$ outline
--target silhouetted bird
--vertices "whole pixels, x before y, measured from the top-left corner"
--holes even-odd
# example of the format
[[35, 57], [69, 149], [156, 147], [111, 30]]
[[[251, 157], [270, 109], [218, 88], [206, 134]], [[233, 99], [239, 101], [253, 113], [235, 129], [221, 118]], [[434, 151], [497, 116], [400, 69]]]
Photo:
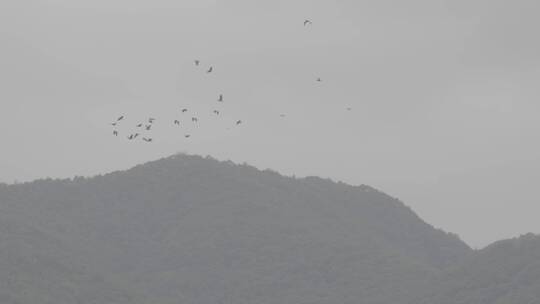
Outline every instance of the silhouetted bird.
[[224, 95], [220, 94], [218, 100], [218, 102], [223, 102], [223, 96]]
[[195, 65], [198, 66], [199, 66], [200, 62], [199, 60], [194, 60]]
[[240, 121], [239, 119], [236, 123], [236, 125], [238, 125], [242, 123], [241, 119]]
[[211, 73], [213, 71], [213, 67], [210, 67], [207, 71], [207, 73]]
[[152, 138], [144, 138], [142, 139], [146, 142], [152, 142]]
[[180, 125], [180, 121], [178, 120], [174, 120], [174, 124], [179, 125]]
[[155, 118], [149, 118], [148, 121], [151, 125], [155, 120]]
[[141, 123], [139, 124], [138, 124], [135, 126], [139, 128], [142, 127], [143, 124]]
[[116, 120], [118, 121], [122, 120], [124, 117], [125, 116], [121, 116]]
[[137, 137], [141, 134], [138, 133], [134, 134], [133, 139], [137, 138]]
[[305, 20], [304, 22], [304, 26], [308, 25], [309, 23], [311, 26], [312, 22], [309, 20]]
[[321, 78], [317, 78], [317, 82], [321, 82], [322, 81]]
[[216, 113], [214, 114], [219, 115], [220, 112], [218, 110], [214, 110], [213, 113]]
[[184, 108], [183, 110], [182, 108], [182, 113], [184, 113], [188, 111], [188, 109]]
[[130, 139], [128, 140], [130, 140], [134, 139], [134, 135], [132, 134], [126, 138]]
[[192, 135], [187, 134], [183, 136], [186, 138], [188, 138]]
[[196, 117], [192, 117], [192, 122], [198, 122], [198, 119]]
[[146, 130], [150, 130], [152, 126], [153, 125], [146, 125], [145, 128]]
[[115, 123], [111, 123], [112, 126], [116, 126], [117, 125], [116, 121]]

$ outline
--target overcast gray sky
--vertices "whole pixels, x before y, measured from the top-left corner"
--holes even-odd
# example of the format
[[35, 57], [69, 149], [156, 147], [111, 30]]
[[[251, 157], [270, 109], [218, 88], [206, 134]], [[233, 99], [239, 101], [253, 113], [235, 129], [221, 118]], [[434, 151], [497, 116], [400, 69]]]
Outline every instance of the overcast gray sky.
[[[539, 0], [472, 0], [334, 0], [152, 0], [9, 0], [0, 2], [0, 127], [3, 131], [0, 153], [0, 181], [11, 183], [45, 177], [65, 177], [103, 173], [128, 167], [178, 152], [208, 155], [300, 176], [317, 175], [351, 183], [372, 185], [402, 200], [433, 225], [457, 233], [474, 247], [530, 231], [540, 233], [540, 201], [536, 189], [540, 180], [540, 71]], [[150, 115], [157, 118], [152, 144], [123, 140], [133, 126]], [[187, 107], [199, 117], [199, 127], [195, 127], [180, 116], [180, 108]], [[125, 114], [120, 138], [113, 137], [110, 122]], [[211, 111], [218, 106], [222, 112], [220, 119], [212, 116]], [[216, 104], [218, 94], [225, 94], [225, 104]], [[171, 121], [181, 117], [182, 127], [174, 127]], [[239, 118], [245, 122], [242, 126], [229, 128]], [[212, 65], [216, 70], [208, 76], [203, 70]], [[305, 18], [314, 21], [311, 26], [303, 27]], [[193, 59], [201, 59], [201, 67], [195, 67]], [[186, 133], [193, 134], [189, 141], [182, 137]]]

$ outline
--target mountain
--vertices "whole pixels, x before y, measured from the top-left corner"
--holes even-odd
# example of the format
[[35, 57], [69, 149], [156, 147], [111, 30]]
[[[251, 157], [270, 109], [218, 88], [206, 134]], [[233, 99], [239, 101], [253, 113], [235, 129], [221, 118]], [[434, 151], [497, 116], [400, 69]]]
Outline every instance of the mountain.
[[[131, 296], [131, 303], [144, 299], [145, 303], [359, 303], [391, 304], [396, 303], [470, 303], [442, 299], [440, 295], [451, 295], [455, 289], [470, 286], [459, 283], [477, 280], [484, 270], [480, 261], [490, 270], [490, 256], [499, 256], [490, 247], [476, 253], [455, 235], [433, 228], [400, 201], [367, 185], [355, 186], [316, 177], [298, 178], [286, 177], [269, 170], [261, 171], [251, 166], [218, 161], [211, 158], [180, 154], [121, 171], [95, 177], [60, 180], [49, 179], [14, 185], [0, 185], [0, 219], [6, 219], [32, 232], [28, 237], [31, 246], [24, 245], [24, 232], [0, 225], [0, 248], [9, 248], [7, 239], [21, 239], [16, 252], [31, 253], [40, 257], [37, 263], [24, 262], [25, 267], [12, 267], [11, 271], [20, 276], [44, 270], [44, 277], [51, 273], [59, 278], [38, 291], [52, 299], [68, 285], [74, 292], [99, 291], [109, 297], [95, 301], [101, 303], [121, 303]], [[0, 294], [11, 294], [6, 303], [20, 303], [14, 300], [24, 295], [23, 290], [0, 284]], [[49, 257], [60, 266], [53, 269], [41, 268]], [[11, 261], [14, 252], [1, 250], [0, 260]], [[540, 260], [531, 254], [522, 260], [527, 265]], [[485, 285], [498, 290], [499, 286], [487, 279]], [[39, 288], [39, 282], [28, 281], [29, 286]], [[507, 297], [518, 289], [508, 289]]]
[[0, 218], [0, 303], [41, 303], [48, 304], [93, 303], [113, 304], [144, 303], [143, 298], [134, 292], [115, 287], [100, 275], [87, 271], [62, 244], [52, 237], [33, 228], [11, 219], [2, 214]]
[[415, 303], [428, 304], [452, 304], [456, 303], [465, 304], [527, 304], [540, 303], [540, 236], [528, 234], [518, 238], [497, 242], [479, 251], [458, 266], [448, 271], [430, 285], [428, 296], [423, 296], [423, 300]]

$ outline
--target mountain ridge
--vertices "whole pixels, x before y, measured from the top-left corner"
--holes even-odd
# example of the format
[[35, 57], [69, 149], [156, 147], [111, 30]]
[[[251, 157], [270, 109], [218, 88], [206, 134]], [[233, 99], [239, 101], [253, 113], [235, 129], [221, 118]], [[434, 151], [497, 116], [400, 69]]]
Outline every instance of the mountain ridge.
[[[474, 269], [477, 259], [484, 261], [485, 251], [474, 251], [456, 235], [435, 228], [421, 219], [413, 210], [398, 199], [367, 185], [354, 186], [317, 177], [287, 177], [271, 170], [260, 170], [252, 166], [193, 155], [178, 154], [130, 168], [88, 178], [82, 177], [61, 180], [45, 179], [17, 185], [0, 185], [0, 215], [24, 224], [46, 236], [53, 236], [74, 266], [91, 270], [122, 290], [136, 290], [152, 303], [269, 303], [357, 303], [360, 299], [368, 303], [388, 304], [399, 303], [421, 303], [426, 299], [446, 304], [439, 294], [448, 295], [446, 282], [461, 282], [478, 279], [478, 273], [468, 277], [462, 269]], [[109, 291], [111, 299], [124, 292]], [[36, 250], [50, 250], [42, 243]], [[535, 263], [534, 258], [529, 258], [526, 263]], [[435, 295], [425, 290], [441, 291]], [[462, 299], [476, 298], [466, 294]], [[0, 239], [5, 232], [0, 226]], [[495, 259], [507, 259], [502, 254]]]

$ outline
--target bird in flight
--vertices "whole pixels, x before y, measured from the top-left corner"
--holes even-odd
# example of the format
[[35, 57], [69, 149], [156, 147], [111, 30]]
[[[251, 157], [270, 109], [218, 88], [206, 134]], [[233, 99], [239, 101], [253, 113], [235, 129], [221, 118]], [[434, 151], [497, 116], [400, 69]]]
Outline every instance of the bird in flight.
[[135, 126], [139, 128], [142, 127], [143, 124], [141, 123], [139, 124], [138, 124]]
[[155, 120], [155, 118], [149, 118], [148, 121], [151, 125]]
[[176, 125], [180, 125], [180, 121], [178, 120], [174, 120], [174, 124]]
[[200, 62], [199, 60], [194, 60], [195, 65], [198, 66], [199, 66]]
[[134, 135], [132, 134], [127, 137], [129, 140], [133, 140], [134, 139]]
[[198, 119], [196, 117], [192, 117], [192, 122], [198, 122]]
[[192, 135], [187, 134], [183, 136], [186, 138], [188, 138]]
[[214, 110], [213, 113], [216, 113], [214, 114], [219, 115], [220, 112], [218, 110]]
[[124, 116], [121, 116], [116, 120], [119, 121], [121, 120], [124, 119]]
[[133, 139], [137, 138], [140, 134], [139, 133], [135, 133], [133, 137]]
[[239, 119], [236, 123], [236, 125], [238, 125], [242, 123], [241, 119], [240, 121]]
[[307, 24], [311, 25], [313, 23], [311, 21], [306, 19], [304, 22], [304, 26], [309, 25]]
[[317, 82], [322, 82], [321, 78], [317, 78]]
[[218, 100], [218, 102], [223, 102], [224, 100], [223, 101], [223, 96], [224, 95], [220, 94]]
[[150, 130], [152, 126], [153, 125], [146, 125], [145, 128], [146, 130]]
[[207, 73], [211, 73], [213, 71], [213, 67], [211, 66], [207, 71]]
[[118, 124], [115, 122], [110, 124], [113, 126], [116, 126]]
[[183, 110], [182, 108], [182, 113], [186, 112], [189, 110], [185, 108]]

